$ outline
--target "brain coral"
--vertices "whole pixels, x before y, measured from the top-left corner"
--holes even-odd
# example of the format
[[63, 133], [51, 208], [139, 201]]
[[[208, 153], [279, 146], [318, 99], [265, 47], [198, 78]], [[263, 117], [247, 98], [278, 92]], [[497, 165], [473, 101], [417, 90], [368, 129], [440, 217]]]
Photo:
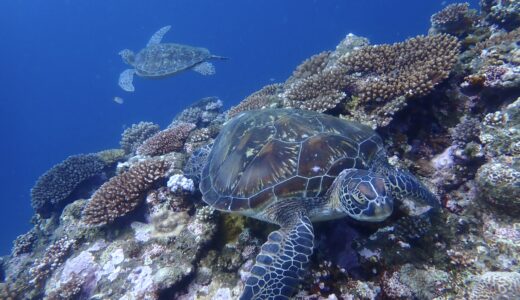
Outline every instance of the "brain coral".
[[156, 181], [164, 177], [170, 167], [170, 163], [164, 160], [148, 160], [139, 163], [132, 167], [127, 171], [119, 175], [112, 178], [98, 189], [86, 206], [83, 213], [83, 221], [88, 224], [97, 225], [107, 224], [113, 221], [117, 218], [123, 216], [132, 211], [139, 205], [144, 197], [145, 192], [151, 188]]
[[498, 299], [520, 299], [520, 273], [512, 272], [487, 272], [480, 276], [474, 285], [470, 297], [471, 300]]
[[56, 165], [39, 177], [31, 191], [32, 205], [36, 212], [45, 217], [49, 217], [53, 211], [58, 211], [67, 204], [67, 199], [76, 188], [84, 181], [96, 175], [100, 174], [105, 166], [104, 162], [98, 155], [92, 154], [80, 154], [68, 157], [63, 161]]

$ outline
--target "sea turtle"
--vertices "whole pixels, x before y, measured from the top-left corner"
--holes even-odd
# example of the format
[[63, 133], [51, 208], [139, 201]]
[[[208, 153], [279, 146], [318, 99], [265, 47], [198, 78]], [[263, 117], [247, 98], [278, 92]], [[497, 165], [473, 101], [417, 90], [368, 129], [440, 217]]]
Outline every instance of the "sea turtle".
[[314, 112], [289, 109], [266, 109], [241, 113], [226, 123], [217, 137], [201, 174], [200, 189], [206, 203], [218, 210], [237, 213], [279, 225], [280, 229], [269, 234], [267, 242], [262, 246], [240, 299], [288, 299], [296, 290], [313, 250], [314, 236], [312, 222], [347, 217], [357, 220], [374, 222], [384, 220], [392, 214], [395, 201], [407, 198], [415, 205], [433, 211], [439, 211], [439, 203], [436, 197], [410, 173], [393, 168], [387, 161], [381, 138], [367, 126]]
[[213, 75], [215, 72], [215, 67], [207, 60], [214, 59], [226, 59], [225, 57], [217, 56], [211, 54], [208, 49], [200, 47], [195, 47], [172, 43], [160, 43], [163, 37], [172, 27], [168, 25], [158, 30], [150, 39], [146, 47], [135, 54], [130, 49], [125, 49], [119, 52], [124, 62], [134, 67], [133, 69], [126, 69], [120, 75], [119, 80], [119, 84], [122, 89], [132, 93], [135, 89], [132, 83], [134, 74], [144, 77], [155, 78], [159, 78], [174, 75], [185, 70], [191, 69], [204, 75]]

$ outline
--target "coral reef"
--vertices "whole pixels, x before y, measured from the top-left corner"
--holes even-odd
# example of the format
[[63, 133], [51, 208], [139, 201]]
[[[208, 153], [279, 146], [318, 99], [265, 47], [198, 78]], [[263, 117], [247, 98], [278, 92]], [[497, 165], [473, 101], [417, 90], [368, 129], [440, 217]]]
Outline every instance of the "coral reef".
[[139, 122], [124, 130], [121, 136], [120, 145], [125, 152], [130, 154], [135, 152], [140, 145], [147, 139], [157, 133], [160, 129], [159, 125], [155, 124], [151, 122]]
[[172, 127], [159, 132], [154, 135], [143, 142], [143, 144], [137, 148], [136, 153], [140, 155], [156, 156], [165, 154], [176, 151], [179, 151], [183, 149], [184, 143], [188, 137], [190, 133], [196, 126], [190, 123], [180, 123]]
[[304, 60], [284, 83], [265, 86], [223, 114], [223, 102], [215, 97], [203, 98], [178, 114], [168, 128], [162, 132], [154, 123], [140, 122], [125, 130], [121, 139], [121, 148], [70, 157], [41, 176], [32, 191], [35, 213], [32, 229], [15, 240], [11, 254], [0, 259], [0, 299], [234, 299], [239, 297], [263, 243], [276, 226], [242, 216], [218, 212], [202, 202], [197, 183], [213, 142], [225, 121], [245, 111], [270, 107], [292, 107], [314, 110], [367, 124], [377, 129], [383, 139], [391, 164], [415, 173], [442, 201], [442, 214], [417, 215], [402, 209], [408, 202], [402, 201], [389, 219], [378, 224], [344, 219], [315, 223], [315, 252], [296, 299], [515, 299], [520, 297], [520, 218], [520, 164], [520, 38], [518, 1], [482, 0], [480, 13], [463, 3], [449, 5], [431, 18], [430, 35], [417, 37], [391, 45], [370, 45], [368, 39], [349, 34], [333, 49], [324, 51]]
[[83, 221], [88, 224], [94, 224], [94, 225], [110, 223], [116, 219], [125, 215], [132, 211], [142, 202], [144, 193], [151, 188], [156, 181], [164, 177], [171, 166], [166, 160], [159, 159], [157, 160], [151, 160], [142, 162], [132, 167], [127, 171], [111, 179], [100, 187], [98, 191], [94, 194], [84, 210]]
[[88, 179], [100, 174], [105, 166], [105, 162], [97, 155], [93, 154], [80, 154], [71, 156], [60, 163], [54, 166], [42, 175], [38, 179], [31, 191], [32, 206], [36, 212], [45, 217], [49, 217], [53, 211], [58, 211], [67, 204], [69, 197], [80, 184]]
[[511, 29], [516, 28], [520, 26], [520, 5], [517, 1], [511, 0], [480, 0], [481, 9], [486, 19], [495, 24], [499, 26], [507, 29]]

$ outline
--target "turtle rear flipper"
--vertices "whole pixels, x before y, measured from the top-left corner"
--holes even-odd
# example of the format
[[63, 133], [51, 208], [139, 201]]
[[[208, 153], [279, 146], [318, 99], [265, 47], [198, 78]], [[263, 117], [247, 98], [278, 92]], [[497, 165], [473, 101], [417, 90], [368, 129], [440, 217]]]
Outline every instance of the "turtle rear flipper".
[[210, 75], [214, 75], [216, 73], [214, 65], [208, 62], [202, 62], [193, 67], [192, 69], [196, 72], [206, 76]]
[[161, 28], [158, 31], [154, 33], [147, 44], [147, 47], [151, 45], [158, 44], [160, 43], [163, 37], [171, 28], [170, 24], [166, 26]]
[[126, 69], [120, 74], [119, 79], [119, 86], [124, 90], [128, 92], [133, 92], [136, 90], [135, 89], [132, 82], [133, 82], [133, 77], [136, 71], [135, 69]]
[[308, 217], [304, 214], [296, 215], [278, 230], [273, 232], [269, 235], [266, 243], [261, 247], [261, 251], [256, 258], [256, 262], [251, 271], [251, 275], [246, 281], [244, 291], [240, 299], [242, 300], [259, 299], [289, 299], [296, 291], [300, 280], [308, 264], [311, 255], [313, 251], [314, 237], [312, 224]]

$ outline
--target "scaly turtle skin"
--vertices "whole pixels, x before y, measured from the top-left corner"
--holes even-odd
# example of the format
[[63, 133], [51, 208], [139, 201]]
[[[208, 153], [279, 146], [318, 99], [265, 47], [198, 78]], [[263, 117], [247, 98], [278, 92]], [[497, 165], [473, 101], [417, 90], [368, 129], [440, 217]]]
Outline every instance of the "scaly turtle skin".
[[286, 109], [267, 109], [247, 112], [238, 115], [225, 124], [215, 142], [201, 175], [200, 189], [205, 202], [218, 210], [238, 213], [279, 225], [280, 229], [271, 233], [256, 259], [241, 299], [288, 299], [296, 290], [313, 250], [314, 238], [312, 222], [339, 218], [347, 216], [362, 221], [382, 221], [392, 214], [395, 200], [411, 198], [415, 205], [439, 209], [438, 200], [411, 174], [395, 169], [388, 164], [381, 138], [369, 127], [315, 112]]
[[185, 70], [192, 69], [204, 75], [213, 75], [215, 72], [214, 66], [207, 60], [214, 59], [225, 59], [224, 57], [216, 56], [211, 54], [208, 49], [200, 47], [195, 47], [172, 43], [161, 43], [163, 36], [170, 30], [171, 26], [165, 26], [157, 31], [150, 39], [146, 47], [135, 54], [131, 50], [125, 49], [119, 52], [124, 62], [134, 67], [134, 69], [129, 69], [125, 70], [120, 74], [119, 83], [120, 87], [126, 91], [133, 92], [135, 89], [132, 83], [134, 74], [144, 77], [155, 78], [159, 78], [174, 75]]

